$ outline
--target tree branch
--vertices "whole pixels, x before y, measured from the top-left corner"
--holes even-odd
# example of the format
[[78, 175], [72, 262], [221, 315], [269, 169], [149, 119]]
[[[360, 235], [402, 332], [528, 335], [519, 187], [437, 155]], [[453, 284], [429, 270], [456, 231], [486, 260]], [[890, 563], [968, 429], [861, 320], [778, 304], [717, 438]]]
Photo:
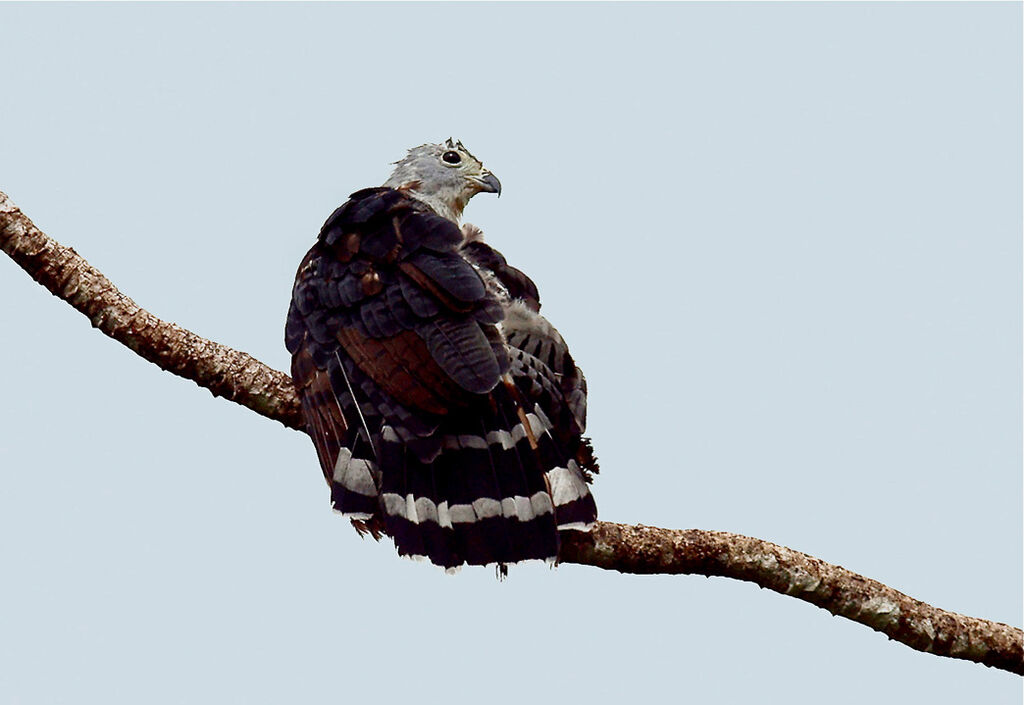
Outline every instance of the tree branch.
[[[870, 627], [917, 650], [980, 663], [1024, 676], [1024, 631], [1004, 624], [948, 612], [909, 597], [885, 585], [797, 551], [762, 540], [728, 533], [698, 530], [674, 530], [600, 522], [591, 533], [563, 532], [559, 561], [636, 574], [695, 574], [735, 578], [801, 599]], [[296, 430], [305, 430], [290, 378], [244, 353], [207, 340], [172, 323], [166, 322], [143, 310], [75, 252], [47, 237], [0, 191], [0, 247], [46, 289], [84, 314], [97, 328], [162, 369], [195, 382], [203, 388]]]
[[247, 354], [205, 339], [173, 323], [164, 321], [144, 310], [117, 289], [106, 277], [72, 249], [62, 245], [41, 232], [4, 193], [0, 191], [0, 247], [41, 285], [85, 315], [95, 327], [164, 370], [193, 381], [213, 394], [233, 401], [296, 430], [304, 430], [299, 403], [289, 376], [271, 368]]

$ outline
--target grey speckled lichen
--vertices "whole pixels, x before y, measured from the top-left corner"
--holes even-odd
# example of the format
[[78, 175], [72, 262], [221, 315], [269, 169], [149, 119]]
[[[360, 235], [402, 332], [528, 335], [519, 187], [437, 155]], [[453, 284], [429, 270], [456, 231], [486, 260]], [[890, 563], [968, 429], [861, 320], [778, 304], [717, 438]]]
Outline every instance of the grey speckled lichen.
[[864, 615], [864, 623], [879, 631], [885, 631], [898, 623], [901, 611], [898, 603], [884, 596], [879, 595], [868, 598], [863, 604], [862, 611]]
[[820, 577], [814, 575], [800, 568], [795, 568], [790, 571], [791, 582], [786, 594], [797, 596], [801, 593], [815, 592], [821, 585], [821, 581]]

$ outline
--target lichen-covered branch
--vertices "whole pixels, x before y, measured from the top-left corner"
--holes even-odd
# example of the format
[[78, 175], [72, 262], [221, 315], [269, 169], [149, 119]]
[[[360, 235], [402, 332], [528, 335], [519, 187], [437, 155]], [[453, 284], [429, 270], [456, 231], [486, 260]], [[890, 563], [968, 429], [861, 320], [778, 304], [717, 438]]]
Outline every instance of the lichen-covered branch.
[[[862, 623], [916, 650], [967, 660], [1024, 675], [1024, 631], [1004, 624], [948, 612], [914, 599], [885, 585], [797, 551], [762, 540], [728, 533], [698, 530], [675, 530], [601, 522], [591, 533], [564, 532], [560, 561], [637, 574], [696, 574], [741, 579], [814, 604], [834, 614]], [[160, 367], [296, 430], [304, 427], [290, 378], [243, 353], [208, 340], [144, 311], [76, 253], [46, 236], [0, 191], [0, 247], [43, 286], [87, 316], [94, 326]]]
[[919, 651], [968, 660], [1024, 675], [1024, 632], [1004, 624], [948, 612], [912, 598], [888, 586], [803, 553], [759, 539], [723, 532], [700, 530], [675, 530], [601, 522], [591, 533], [564, 532], [560, 560], [628, 573], [643, 574], [694, 574], [726, 577], [749, 581], [782, 594], [810, 602], [836, 615], [859, 622]]
[[140, 307], [116, 288], [107, 278], [73, 250], [58, 243], [40, 231], [4, 193], [0, 191], [0, 248], [32, 276], [38, 283], [85, 315], [95, 327], [162, 369], [192, 381], [214, 394], [240, 404], [299, 431], [304, 428], [298, 402], [289, 376], [271, 368], [247, 354], [205, 339], [175, 324], [160, 319]]

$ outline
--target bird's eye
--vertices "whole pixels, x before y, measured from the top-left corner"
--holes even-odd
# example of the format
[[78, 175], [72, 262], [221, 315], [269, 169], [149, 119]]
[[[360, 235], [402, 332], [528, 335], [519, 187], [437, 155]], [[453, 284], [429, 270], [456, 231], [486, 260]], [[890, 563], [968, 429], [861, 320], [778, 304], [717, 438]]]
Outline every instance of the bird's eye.
[[461, 163], [461, 156], [457, 152], [453, 151], [446, 151], [442, 156], [443, 161], [449, 164], [455, 165]]

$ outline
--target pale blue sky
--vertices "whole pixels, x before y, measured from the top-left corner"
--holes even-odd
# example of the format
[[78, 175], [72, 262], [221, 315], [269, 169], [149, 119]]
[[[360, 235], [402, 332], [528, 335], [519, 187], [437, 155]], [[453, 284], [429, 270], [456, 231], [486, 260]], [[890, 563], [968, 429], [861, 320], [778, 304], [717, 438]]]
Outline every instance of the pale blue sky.
[[[408, 146], [455, 136], [503, 180], [502, 198], [475, 198], [465, 215], [540, 285], [546, 313], [566, 336], [591, 385], [590, 428], [604, 470], [594, 488], [602, 519], [723, 530], [766, 538], [844, 566], [947, 609], [1021, 626], [1021, 152], [1021, 4], [737, 4], [672, 5], [0, 4], [0, 185], [43, 230], [78, 251], [151, 312], [287, 370], [282, 328], [294, 270], [325, 217], [354, 190], [381, 183]], [[579, 566], [516, 568], [502, 585], [485, 568], [451, 577], [360, 538], [334, 514], [309, 439], [169, 376], [114, 343], [0, 256], [0, 468], [0, 703], [557, 702], [1020, 703], [1020, 677], [918, 652], [802, 602], [724, 578], [624, 576]]]

